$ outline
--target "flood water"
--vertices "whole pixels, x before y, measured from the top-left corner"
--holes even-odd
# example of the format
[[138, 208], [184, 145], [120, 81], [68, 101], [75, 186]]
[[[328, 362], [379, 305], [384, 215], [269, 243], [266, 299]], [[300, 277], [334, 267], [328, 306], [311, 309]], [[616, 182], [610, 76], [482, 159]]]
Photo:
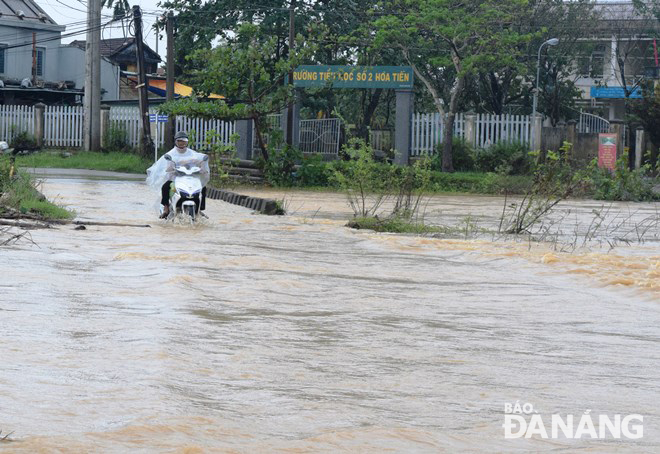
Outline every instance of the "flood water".
[[[12, 431], [11, 442], [0, 442], [1, 452], [510, 452], [576, 450], [591, 452], [660, 452], [660, 243], [654, 241], [561, 252], [555, 245], [476, 238], [424, 238], [350, 230], [342, 226], [349, 214], [342, 196], [331, 194], [287, 193], [290, 217], [266, 217], [220, 201], [208, 201], [209, 223], [194, 227], [155, 221], [152, 197], [140, 182], [52, 179], [42, 189], [52, 199], [77, 211], [79, 220], [151, 224], [151, 228], [93, 226], [78, 232], [71, 226], [32, 231], [31, 240], [0, 248], [0, 438]], [[504, 438], [505, 404], [531, 403], [550, 428], [550, 415], [584, 415], [643, 415], [643, 439]], [[471, 196], [436, 197], [428, 206], [428, 219], [458, 224], [469, 214], [492, 226], [500, 214], [502, 199]], [[657, 204], [617, 204], [610, 209], [632, 223], [657, 213]], [[575, 214], [585, 226], [596, 202], [573, 202]]]

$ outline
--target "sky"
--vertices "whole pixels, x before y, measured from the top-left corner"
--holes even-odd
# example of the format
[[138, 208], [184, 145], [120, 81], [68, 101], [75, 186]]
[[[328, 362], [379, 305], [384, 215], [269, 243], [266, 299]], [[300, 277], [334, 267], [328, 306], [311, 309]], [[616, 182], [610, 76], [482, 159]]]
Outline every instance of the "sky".
[[[34, 0], [57, 24], [67, 26], [65, 33], [85, 29], [87, 0]], [[162, 38], [156, 46], [156, 33], [151, 27], [157, 18], [157, 14], [164, 11], [156, 5], [160, 0], [129, 0], [130, 5], [139, 5], [143, 12], [143, 34], [147, 45], [153, 50], [157, 50], [164, 62], [166, 54], [166, 42], [163, 30]], [[124, 37], [121, 24], [117, 22], [103, 28], [101, 39], [118, 38]], [[75, 36], [63, 38], [61, 43], [66, 44], [79, 39], [86, 40], [85, 32]], [[112, 13], [111, 9], [103, 8], [102, 13], [101, 24], [106, 23], [111, 19]]]

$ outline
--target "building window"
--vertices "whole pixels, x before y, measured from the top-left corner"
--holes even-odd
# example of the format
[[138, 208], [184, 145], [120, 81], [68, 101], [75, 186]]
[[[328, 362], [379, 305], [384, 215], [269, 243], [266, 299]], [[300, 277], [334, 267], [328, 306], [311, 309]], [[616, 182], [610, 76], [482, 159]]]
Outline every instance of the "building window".
[[5, 44], [0, 44], [0, 74], [4, 74], [5, 72], [5, 64], [7, 49], [6, 50], [7, 45]]
[[41, 48], [37, 47], [36, 50], [36, 75], [42, 77], [43, 77], [44, 73], [44, 66], [45, 48]]
[[577, 67], [579, 76], [586, 78], [589, 77], [590, 73], [590, 56], [586, 56], [582, 55], [584, 56], [579, 56], [577, 60]]
[[591, 69], [590, 73], [591, 77], [597, 79], [602, 78], [604, 74], [605, 56], [605, 46], [600, 45], [592, 52], [591, 59]]

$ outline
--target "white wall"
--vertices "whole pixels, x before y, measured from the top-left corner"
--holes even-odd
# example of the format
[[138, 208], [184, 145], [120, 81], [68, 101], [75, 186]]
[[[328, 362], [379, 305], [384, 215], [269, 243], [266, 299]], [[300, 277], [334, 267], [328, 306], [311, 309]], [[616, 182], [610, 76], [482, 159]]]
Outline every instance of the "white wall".
[[[0, 18], [0, 44], [10, 47], [5, 50], [5, 70], [0, 76], [4, 79], [16, 79], [31, 78], [32, 70], [32, 46], [33, 32], [36, 33], [37, 48], [45, 48], [43, 66], [43, 75], [38, 77], [44, 81], [54, 82], [68, 80], [76, 82], [75, 88], [83, 89], [85, 78], [85, 51], [79, 48], [61, 45], [60, 34], [63, 27], [42, 25], [52, 30], [38, 29], [38, 25], [26, 23], [26, 27], [16, 27], [16, 21], [12, 21], [8, 24]], [[106, 60], [101, 59], [101, 87], [107, 92], [102, 96], [102, 100], [112, 100], [119, 99], [119, 67], [112, 64]], [[19, 47], [11, 46], [22, 45]]]
[[[57, 80], [70, 80], [76, 82], [76, 88], [83, 88], [85, 83], [85, 51], [77, 47], [67, 46], [61, 46], [59, 50], [60, 71]], [[115, 100], [119, 99], [119, 78], [120, 68], [117, 66], [102, 58], [101, 61], [101, 88], [106, 91], [102, 96], [102, 100]]]
[[[51, 38], [57, 38], [61, 35], [59, 31], [46, 31], [27, 28], [17, 28], [0, 24], [0, 45], [10, 46], [5, 51], [5, 72], [1, 76], [5, 78], [18, 78], [16, 79], [30, 78], [32, 73], [32, 46], [33, 32], [36, 32], [37, 48], [45, 48], [44, 63], [44, 74], [40, 77], [46, 80], [57, 80], [56, 76], [58, 72], [59, 63], [58, 56], [60, 43], [59, 39], [43, 42], [45, 40]], [[20, 44], [28, 44], [12, 48], [10, 47]]]

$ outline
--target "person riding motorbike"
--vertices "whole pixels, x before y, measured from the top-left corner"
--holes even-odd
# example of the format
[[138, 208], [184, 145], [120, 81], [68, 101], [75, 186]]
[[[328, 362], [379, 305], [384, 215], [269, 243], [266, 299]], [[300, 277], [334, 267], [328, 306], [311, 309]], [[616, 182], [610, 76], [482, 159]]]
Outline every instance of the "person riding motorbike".
[[156, 188], [160, 187], [161, 197], [162, 213], [160, 217], [164, 219], [168, 217], [170, 211], [169, 202], [171, 185], [176, 173], [175, 168], [181, 165], [193, 165], [201, 168], [200, 176], [202, 180], [203, 189], [202, 189], [200, 205], [199, 209], [202, 216], [207, 216], [202, 212], [205, 210], [206, 186], [210, 177], [210, 172], [208, 161], [204, 159], [205, 154], [196, 152], [188, 147], [188, 136], [186, 132], [182, 131], [176, 133], [175, 138], [175, 146], [165, 154], [170, 156], [172, 160], [167, 160], [163, 156], [153, 165], [147, 170], [147, 183], [152, 187]]

